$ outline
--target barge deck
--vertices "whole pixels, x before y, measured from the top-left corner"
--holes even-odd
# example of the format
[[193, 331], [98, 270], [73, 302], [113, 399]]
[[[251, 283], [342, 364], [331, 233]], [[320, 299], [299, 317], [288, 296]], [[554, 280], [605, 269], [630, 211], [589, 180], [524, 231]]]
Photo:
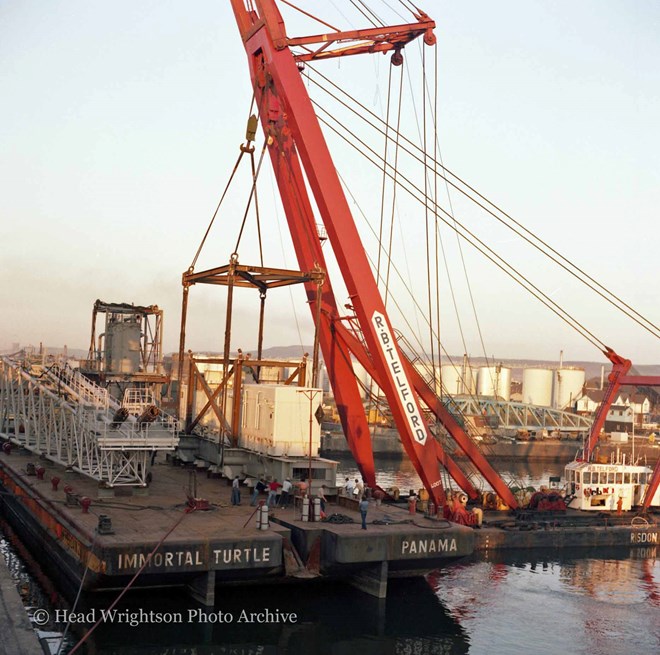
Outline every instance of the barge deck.
[[[474, 531], [463, 526], [409, 516], [402, 507], [369, 508], [369, 530], [361, 531], [359, 514], [352, 507], [340, 509], [348, 524], [302, 522], [300, 506], [273, 510], [268, 530], [258, 529], [255, 508], [249, 505], [250, 489], [243, 489], [241, 505], [231, 506], [229, 482], [164, 462], [156, 462], [152, 469], [152, 481], [147, 489], [105, 489], [91, 479], [50, 462], [36, 461], [46, 469], [41, 479], [27, 473], [36, 455], [19, 449], [0, 453], [0, 513], [24, 542], [34, 552], [67, 595], [73, 595], [81, 584], [86, 591], [124, 588], [139, 571], [135, 587], [187, 586], [192, 595], [205, 604], [214, 605], [216, 586], [225, 583], [288, 582], [314, 578], [345, 578], [360, 588], [381, 598], [386, 592], [386, 580], [391, 575], [420, 575], [448, 561], [469, 555], [474, 549]], [[190, 508], [188, 500], [191, 475], [199, 498], [208, 500], [208, 510]], [[85, 513], [85, 498], [92, 502]]]
[[[504, 550], [520, 548], [656, 547], [660, 538], [657, 515], [644, 518], [586, 515], [570, 511], [563, 516], [538, 515], [516, 518], [501, 512], [486, 512], [481, 530], [409, 513], [404, 506], [370, 503], [367, 531], [362, 531], [355, 501], [342, 498], [326, 508], [331, 521], [303, 522], [299, 505], [271, 510], [269, 529], [258, 529], [254, 507], [249, 506], [250, 489], [244, 488], [241, 505], [231, 506], [229, 481], [161, 461], [154, 464], [152, 481], [148, 489], [105, 489], [91, 479], [50, 462], [38, 461], [46, 470], [42, 480], [27, 473], [36, 455], [17, 449], [0, 455], [0, 513], [44, 566], [66, 595], [73, 595], [81, 584], [87, 592], [124, 588], [136, 574], [135, 587], [185, 586], [202, 604], [214, 605], [217, 591], [230, 584], [303, 582], [309, 579], [344, 579], [375, 597], [385, 597], [388, 577], [418, 576], [467, 555], [488, 558]], [[193, 475], [198, 497], [208, 500], [208, 509], [189, 510], [188, 490]], [[88, 512], [83, 510], [84, 498], [92, 500]], [[61, 478], [56, 489], [52, 478]]]

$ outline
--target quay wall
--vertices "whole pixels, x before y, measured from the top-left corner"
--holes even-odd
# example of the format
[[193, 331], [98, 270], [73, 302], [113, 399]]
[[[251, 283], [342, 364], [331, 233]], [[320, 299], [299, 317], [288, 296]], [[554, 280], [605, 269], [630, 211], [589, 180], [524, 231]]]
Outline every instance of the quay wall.
[[[488, 459], [516, 459], [566, 463], [574, 459], [576, 454], [581, 447], [581, 441], [544, 439], [533, 441], [502, 441], [482, 446], [482, 450]], [[404, 455], [404, 450], [395, 430], [375, 432], [372, 438], [373, 453], [377, 455], [395, 457]], [[337, 432], [328, 432], [321, 435], [321, 455], [325, 457], [336, 455], [349, 455], [350, 451], [343, 433]], [[638, 441], [635, 446], [635, 456], [645, 459], [651, 467], [660, 456], [660, 445], [651, 445], [646, 442], [642, 444]], [[618, 450], [626, 455], [627, 460], [632, 454], [632, 447], [630, 443], [618, 444], [602, 441], [597, 447], [597, 454], [609, 457]], [[461, 452], [452, 454], [459, 459], [465, 456]]]

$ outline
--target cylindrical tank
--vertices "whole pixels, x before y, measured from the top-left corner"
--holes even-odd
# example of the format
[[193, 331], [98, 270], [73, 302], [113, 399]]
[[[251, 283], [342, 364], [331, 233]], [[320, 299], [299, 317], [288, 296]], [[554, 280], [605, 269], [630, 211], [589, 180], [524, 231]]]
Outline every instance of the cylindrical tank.
[[358, 381], [360, 389], [360, 393], [363, 398], [367, 398], [370, 388], [372, 393], [376, 393], [378, 390], [377, 386], [373, 383], [371, 383], [371, 378], [364, 367], [357, 361], [352, 362], [355, 375]]
[[106, 323], [105, 350], [106, 370], [113, 373], [135, 373], [139, 370], [141, 350], [141, 326], [139, 320], [129, 319], [131, 320], [113, 320]]
[[522, 381], [522, 401], [523, 403], [546, 407], [550, 407], [552, 403], [553, 373], [553, 369], [537, 368], [527, 368], [523, 370]]
[[505, 401], [510, 401], [511, 379], [511, 369], [499, 364], [495, 366], [486, 366], [478, 368], [477, 391], [478, 396], [491, 397], [496, 397]]
[[441, 368], [442, 383], [445, 391], [451, 395], [472, 394], [476, 393], [477, 381], [477, 377], [473, 368], [469, 365], [449, 364], [444, 364]]
[[561, 410], [572, 407], [575, 402], [582, 394], [585, 383], [585, 372], [583, 368], [566, 367], [556, 369], [554, 376], [554, 390], [553, 395], [554, 407]]

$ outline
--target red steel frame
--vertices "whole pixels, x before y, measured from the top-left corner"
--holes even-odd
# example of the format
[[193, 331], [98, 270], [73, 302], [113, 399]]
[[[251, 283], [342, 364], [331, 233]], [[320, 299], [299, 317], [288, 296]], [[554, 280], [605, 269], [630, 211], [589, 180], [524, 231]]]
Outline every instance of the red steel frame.
[[[400, 350], [321, 129], [284, 30], [284, 25], [274, 0], [252, 0], [247, 10], [243, 0], [232, 0], [232, 5], [245, 47], [256, 100], [260, 109], [260, 119], [269, 144], [269, 152], [300, 267], [310, 271], [316, 266], [327, 271], [303, 174], [304, 169], [349, 294], [365, 343], [369, 368], [388, 401], [403, 444], [433, 502], [443, 507], [445, 499], [438, 463], [446, 465], [451, 474], [458, 476], [473, 497], [477, 493], [431, 434], [421, 412], [419, 396], [419, 380], [412, 381], [412, 369]], [[319, 340], [348, 444], [367, 484], [375, 487], [375, 472], [369, 430], [350, 357], [351, 349], [359, 359], [365, 349], [362, 345], [349, 347], [346, 339], [335, 338], [341, 324], [335, 296], [327, 276], [321, 291]], [[406, 26], [397, 26], [395, 36], [388, 42], [385, 28], [379, 31], [378, 50], [394, 49], [396, 53], [408, 41], [424, 33], [427, 44], [433, 42], [433, 22], [422, 16], [424, 30], [418, 22], [409, 29], [407, 41], [402, 35]], [[506, 485], [493, 471], [490, 481], [499, 495], [512, 507], [518, 507], [515, 498]], [[315, 285], [305, 284], [309, 302], [314, 314], [317, 294]], [[365, 46], [357, 45], [354, 52], [365, 52]], [[476, 456], [468, 445], [466, 452], [471, 458]], [[337, 41], [343, 33], [333, 33]], [[342, 55], [351, 53], [344, 47]]]
[[[609, 410], [621, 386], [627, 385], [640, 386], [660, 386], [660, 377], [654, 376], [631, 376], [627, 375], [632, 365], [631, 361], [620, 356], [608, 347], [604, 353], [612, 363], [612, 370], [608, 377], [609, 383], [597, 412], [583, 452], [584, 461], [590, 461], [601, 431], [603, 427]], [[660, 483], [660, 459], [656, 464], [642, 504], [644, 510], [648, 507]]]

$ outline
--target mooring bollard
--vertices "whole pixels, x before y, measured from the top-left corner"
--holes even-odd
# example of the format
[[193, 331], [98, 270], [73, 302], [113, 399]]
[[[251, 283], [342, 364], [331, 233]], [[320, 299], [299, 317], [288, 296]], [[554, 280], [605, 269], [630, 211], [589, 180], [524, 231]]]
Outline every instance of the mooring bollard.
[[269, 530], [269, 507], [264, 503], [259, 509], [259, 513], [261, 516], [261, 521], [260, 530]]

